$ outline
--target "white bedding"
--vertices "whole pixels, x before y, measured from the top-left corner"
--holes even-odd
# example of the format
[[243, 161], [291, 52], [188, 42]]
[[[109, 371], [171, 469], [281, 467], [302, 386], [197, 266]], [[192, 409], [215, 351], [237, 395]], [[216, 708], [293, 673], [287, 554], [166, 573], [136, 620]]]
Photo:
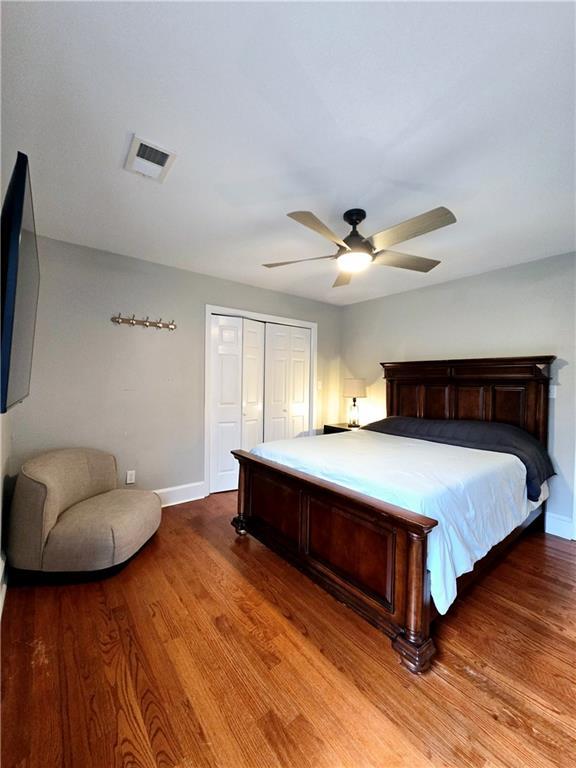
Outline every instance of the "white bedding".
[[431, 575], [431, 593], [438, 612], [444, 615], [456, 596], [456, 578], [466, 572], [496, 544], [504, 538], [547, 498], [547, 484], [543, 484], [541, 498], [535, 503], [527, 499], [525, 466], [517, 457], [507, 454], [461, 447], [361, 430], [347, 432], [263, 443], [252, 450], [254, 454], [437, 520], [438, 524], [428, 536], [427, 564]]

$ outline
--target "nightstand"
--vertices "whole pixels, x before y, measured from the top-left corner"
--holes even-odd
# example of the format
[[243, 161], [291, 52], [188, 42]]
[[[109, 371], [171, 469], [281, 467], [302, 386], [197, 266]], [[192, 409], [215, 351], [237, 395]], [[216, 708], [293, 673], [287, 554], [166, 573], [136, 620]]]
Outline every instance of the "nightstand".
[[356, 428], [349, 427], [347, 423], [336, 423], [334, 424], [325, 424], [323, 430], [323, 434], [330, 434], [342, 432], [352, 431], [352, 429], [358, 429]]

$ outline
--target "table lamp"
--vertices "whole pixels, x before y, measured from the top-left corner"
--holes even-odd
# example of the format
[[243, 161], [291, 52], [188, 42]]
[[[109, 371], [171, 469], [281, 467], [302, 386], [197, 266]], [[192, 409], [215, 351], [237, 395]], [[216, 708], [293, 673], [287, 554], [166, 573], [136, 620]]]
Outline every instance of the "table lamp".
[[348, 416], [348, 427], [358, 427], [360, 423], [359, 420], [359, 409], [356, 400], [359, 398], [366, 398], [366, 383], [365, 379], [344, 378], [344, 397], [352, 398], [352, 402], [349, 409]]

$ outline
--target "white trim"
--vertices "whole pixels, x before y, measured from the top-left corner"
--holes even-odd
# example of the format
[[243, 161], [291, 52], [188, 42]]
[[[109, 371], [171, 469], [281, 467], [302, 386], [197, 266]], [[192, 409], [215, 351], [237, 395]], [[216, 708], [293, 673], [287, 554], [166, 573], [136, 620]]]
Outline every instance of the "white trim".
[[318, 415], [317, 408], [317, 348], [318, 324], [314, 321], [307, 321], [240, 309], [207, 304], [205, 310], [205, 352], [204, 356], [205, 372], [204, 411], [204, 473], [207, 495], [210, 491], [209, 479], [210, 455], [210, 399], [207, 394], [211, 392], [210, 363], [211, 337], [211, 323], [210, 319], [212, 314], [246, 318], [262, 322], [281, 324], [311, 329], [311, 346], [310, 389], [309, 434], [313, 435], [320, 426], [317, 422]]
[[208, 495], [207, 483], [203, 481], [196, 482], [157, 490], [153, 491], [160, 497], [162, 503], [162, 507], [165, 507], [186, 502], [198, 500], [204, 498]]
[[1, 619], [7, 587], [6, 574], [6, 559], [4, 553], [0, 553], [0, 619]]
[[546, 512], [545, 515], [545, 533], [554, 535], [571, 540], [576, 538], [573, 521], [569, 518]]

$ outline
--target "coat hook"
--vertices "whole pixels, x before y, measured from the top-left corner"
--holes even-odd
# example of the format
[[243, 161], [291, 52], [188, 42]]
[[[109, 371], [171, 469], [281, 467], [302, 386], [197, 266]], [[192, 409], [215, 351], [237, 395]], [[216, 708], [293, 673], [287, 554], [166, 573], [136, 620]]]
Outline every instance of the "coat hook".
[[143, 319], [137, 319], [135, 314], [128, 316], [123, 316], [119, 311], [118, 314], [111, 317], [110, 320], [118, 325], [127, 324], [133, 327], [138, 325], [146, 328], [153, 327], [159, 330], [163, 329], [174, 330], [178, 327], [173, 319], [169, 322], [163, 322], [161, 316], [157, 321], [151, 320], [148, 315]]

